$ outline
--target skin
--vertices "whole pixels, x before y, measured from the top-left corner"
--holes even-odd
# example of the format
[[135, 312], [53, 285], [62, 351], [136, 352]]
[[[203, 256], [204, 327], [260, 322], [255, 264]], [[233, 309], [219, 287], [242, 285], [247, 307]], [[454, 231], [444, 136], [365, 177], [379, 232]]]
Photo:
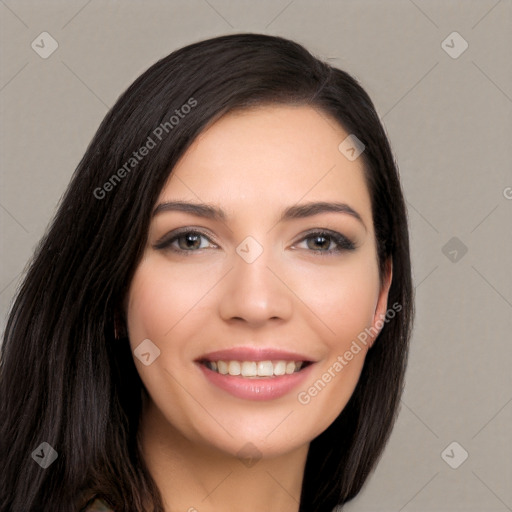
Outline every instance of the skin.
[[[380, 286], [370, 196], [364, 179], [362, 158], [350, 162], [337, 148], [348, 135], [333, 119], [310, 107], [272, 105], [226, 114], [201, 134], [178, 162], [162, 190], [157, 204], [175, 199], [216, 205], [227, 211], [227, 221], [205, 219], [186, 212], [166, 211], [156, 214], [151, 222], [146, 251], [137, 269], [125, 303], [129, 335], [132, 351], [145, 339], [150, 339], [162, 352], [149, 367], [133, 358], [150, 398], [145, 405], [140, 434], [148, 467], [160, 490], [167, 511], [243, 511], [298, 512], [302, 481], [309, 443], [336, 419], [354, 391], [372, 339], [306, 406], [296, 398], [322, 376], [365, 328], [369, 328], [385, 315], [392, 272], [389, 266], [384, 285]], [[209, 352], [236, 346], [274, 347], [306, 354], [316, 363], [308, 382], [281, 398], [264, 401], [238, 399], [207, 382], [194, 360]], [[284, 207], [314, 201], [343, 201], [360, 214], [362, 222], [347, 214], [331, 212], [276, 223]], [[186, 255], [168, 249], [158, 250], [152, 246], [165, 235], [181, 227], [199, 228], [209, 236], [199, 238]], [[335, 230], [356, 243], [356, 250], [320, 254], [337, 246], [333, 240], [303, 239], [310, 228]], [[251, 264], [240, 257], [235, 249], [249, 235], [263, 247], [263, 253]], [[258, 450], [259, 460], [249, 468], [236, 455], [249, 442]], [[171, 247], [187, 250], [187, 240], [175, 240]]]

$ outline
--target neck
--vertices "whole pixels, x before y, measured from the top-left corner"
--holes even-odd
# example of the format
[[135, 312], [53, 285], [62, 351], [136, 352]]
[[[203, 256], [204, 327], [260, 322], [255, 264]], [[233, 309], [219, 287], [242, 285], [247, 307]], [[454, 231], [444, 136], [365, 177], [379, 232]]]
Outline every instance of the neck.
[[147, 466], [160, 491], [164, 506], [165, 512], [219, 512], [237, 512], [242, 509], [246, 512], [298, 512], [304, 471], [309, 445], [304, 445], [291, 452], [270, 458], [250, 457], [251, 448], [246, 448], [249, 458], [239, 458], [209, 445], [194, 442], [172, 427], [150, 400], [145, 409], [140, 428], [141, 444]]

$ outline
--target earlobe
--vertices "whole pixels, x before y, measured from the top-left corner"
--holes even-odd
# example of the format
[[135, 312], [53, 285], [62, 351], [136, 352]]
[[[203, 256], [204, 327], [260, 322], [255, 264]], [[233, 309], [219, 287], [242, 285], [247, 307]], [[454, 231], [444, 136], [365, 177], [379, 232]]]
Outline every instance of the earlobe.
[[387, 310], [389, 290], [392, 282], [393, 270], [392, 258], [388, 257], [385, 266], [385, 274], [382, 286], [381, 287], [375, 311], [371, 330], [375, 333], [371, 338], [368, 344], [370, 349], [378, 337], [385, 324], [385, 321]]

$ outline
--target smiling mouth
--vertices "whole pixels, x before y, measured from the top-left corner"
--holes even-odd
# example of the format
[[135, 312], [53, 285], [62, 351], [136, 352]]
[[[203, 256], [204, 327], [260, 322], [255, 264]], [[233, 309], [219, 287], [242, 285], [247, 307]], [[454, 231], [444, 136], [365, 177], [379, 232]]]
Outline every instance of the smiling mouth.
[[224, 375], [235, 376], [252, 379], [277, 377], [297, 373], [313, 363], [310, 361], [269, 360], [263, 361], [241, 361], [233, 360], [229, 361], [223, 360], [212, 361], [208, 360], [197, 361], [211, 371]]

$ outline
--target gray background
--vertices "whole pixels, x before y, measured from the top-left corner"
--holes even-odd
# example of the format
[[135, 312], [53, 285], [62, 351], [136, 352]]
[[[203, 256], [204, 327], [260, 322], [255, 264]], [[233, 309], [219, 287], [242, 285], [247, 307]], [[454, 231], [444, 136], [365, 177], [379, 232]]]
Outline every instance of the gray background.
[[[512, 114], [512, 2], [507, 0], [457, 1], [237, 1], [222, 0], [101, 2], [97, 0], [35, 2], [7, 0], [0, 2], [2, 48], [0, 73], [2, 186], [0, 198], [1, 258], [0, 290], [2, 330], [13, 297], [34, 248], [50, 220], [74, 170], [106, 112], [130, 83], [154, 62], [179, 47], [212, 36], [249, 31], [280, 35], [299, 41], [318, 56], [356, 76], [372, 97], [390, 138], [400, 169], [409, 210], [417, 313], [401, 413], [382, 460], [360, 495], [345, 508], [350, 512], [377, 511], [512, 511], [512, 384], [511, 371], [512, 263]], [[60, 46], [47, 60], [40, 57], [30, 45], [44, 30], [50, 33]], [[455, 30], [470, 44], [465, 52], [453, 59], [441, 43]], [[470, 456], [455, 470], [440, 455], [455, 440], [461, 447], [450, 448], [444, 458], [455, 465], [465, 449]], [[452, 37], [444, 43], [452, 53], [460, 52], [462, 41]]]

